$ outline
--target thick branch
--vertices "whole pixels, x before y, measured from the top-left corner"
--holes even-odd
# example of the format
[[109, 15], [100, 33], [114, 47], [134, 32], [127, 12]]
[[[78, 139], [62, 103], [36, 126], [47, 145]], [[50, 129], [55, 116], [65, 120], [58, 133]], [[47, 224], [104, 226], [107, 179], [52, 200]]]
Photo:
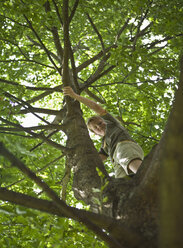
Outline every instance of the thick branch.
[[57, 27], [53, 27], [51, 30], [52, 32], [55, 45], [55, 46], [57, 50], [57, 54], [60, 60], [60, 62], [62, 61], [63, 57], [63, 51], [60, 40], [58, 33]]
[[76, 90], [77, 93], [81, 93], [78, 91], [80, 91], [78, 82], [77, 78], [78, 79], [77, 75], [77, 71], [76, 69], [74, 56], [73, 51], [71, 45], [71, 44], [69, 41], [70, 45], [69, 43], [70, 51], [70, 57], [72, 68], [72, 72], [73, 76], [72, 74], [74, 81], [74, 83]]
[[[69, 18], [68, 13], [69, 1], [67, 0], [63, 0], [63, 21], [64, 39], [64, 46], [63, 63], [63, 74], [62, 79], [63, 77], [63, 82], [64, 86], [69, 86], [70, 84], [69, 67], [69, 57], [70, 47], [69, 30]], [[67, 96], [65, 97], [68, 111], [68, 113], [70, 113], [72, 112], [72, 108], [71, 99], [69, 96]]]
[[49, 91], [47, 91], [39, 95], [34, 97], [30, 100], [27, 101], [27, 103], [30, 103], [28, 104], [33, 103], [37, 101], [38, 101], [48, 95], [54, 93], [52, 92], [56, 91], [60, 92], [62, 88], [62, 87], [63, 86], [59, 85], [57, 86], [53, 88], [52, 88], [51, 92]]
[[[60, 217], [64, 217], [68, 218], [71, 216], [66, 215], [51, 201], [40, 199], [20, 193], [8, 190], [4, 188], [0, 188], [0, 199], [4, 201], [8, 201], [14, 204], [18, 204], [19, 205], [37, 210], [51, 214], [56, 215]], [[125, 241], [129, 243], [134, 243], [133, 240], [137, 241], [136, 240], [135, 234], [122, 225], [121, 225], [119, 221], [118, 221], [113, 218], [99, 214], [96, 214], [88, 211], [82, 210], [68, 206], [69, 209], [70, 207], [75, 214], [75, 216], [81, 216], [82, 218], [86, 218], [96, 225], [103, 229], [107, 230], [108, 232], [112, 233], [113, 236], [118, 236], [115, 234], [119, 233], [121, 238], [122, 236], [124, 240]], [[76, 220], [78, 219], [74, 218], [72, 218]]]
[[61, 181], [62, 188], [60, 194], [61, 199], [65, 201], [66, 201], [67, 191], [67, 187], [71, 177], [71, 164], [70, 164], [68, 159], [66, 156], [65, 169], [64, 175]]
[[[61, 112], [58, 110], [54, 110], [48, 109], [38, 108], [32, 107], [32, 111], [35, 113], [36, 111], [36, 113], [40, 113], [52, 115], [57, 115]], [[23, 109], [25, 110], [19, 110], [21, 111], [17, 114], [25, 114], [30, 113], [30, 110], [28, 109]]]
[[10, 162], [31, 179], [39, 186], [43, 189], [46, 194], [52, 199], [54, 203], [57, 207], [65, 216], [69, 216], [69, 217], [78, 221], [80, 221], [93, 231], [99, 236], [112, 247], [121, 248], [122, 248], [120, 244], [114, 239], [110, 236], [108, 235], [100, 228], [87, 219], [82, 217], [83, 216], [76, 215], [76, 214], [72, 208], [66, 205], [66, 203], [61, 200], [60, 199], [54, 191], [40, 178], [33, 172], [28, 168], [18, 159], [4, 147], [3, 143], [1, 141], [0, 146], [0, 154], [7, 158]]

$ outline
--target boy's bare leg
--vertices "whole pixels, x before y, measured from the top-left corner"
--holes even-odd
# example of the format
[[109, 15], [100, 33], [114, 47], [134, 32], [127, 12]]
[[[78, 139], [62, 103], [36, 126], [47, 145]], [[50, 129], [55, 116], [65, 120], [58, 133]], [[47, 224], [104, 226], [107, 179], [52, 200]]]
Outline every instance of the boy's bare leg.
[[129, 163], [128, 168], [134, 173], [136, 173], [142, 162], [142, 160], [140, 159], [135, 159], [133, 160]]

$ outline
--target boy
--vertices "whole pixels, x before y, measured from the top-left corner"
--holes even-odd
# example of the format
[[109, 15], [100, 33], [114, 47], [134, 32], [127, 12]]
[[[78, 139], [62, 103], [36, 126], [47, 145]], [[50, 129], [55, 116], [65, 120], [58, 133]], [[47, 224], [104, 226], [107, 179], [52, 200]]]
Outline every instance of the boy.
[[93, 132], [98, 135], [102, 137], [102, 147], [99, 152], [100, 157], [104, 161], [109, 156], [114, 164], [115, 176], [117, 178], [121, 178], [127, 175], [136, 173], [141, 164], [144, 157], [142, 148], [132, 139], [125, 128], [111, 115], [100, 105], [93, 101], [87, 98], [81, 96], [77, 94], [73, 91], [71, 87], [67, 86], [68, 87], [64, 87], [63, 92], [65, 96], [69, 96], [74, 99], [84, 104], [95, 112], [97, 115], [90, 118], [87, 123], [88, 128]]

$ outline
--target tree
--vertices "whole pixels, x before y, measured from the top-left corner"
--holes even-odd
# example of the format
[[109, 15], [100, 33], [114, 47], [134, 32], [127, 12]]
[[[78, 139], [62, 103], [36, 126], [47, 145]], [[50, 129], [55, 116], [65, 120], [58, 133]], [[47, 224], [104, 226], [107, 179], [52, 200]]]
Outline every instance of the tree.
[[[182, 176], [182, 156], [183, 138], [182, 128], [183, 117], [181, 109], [182, 104], [183, 62], [179, 68], [179, 60], [182, 48], [182, 35], [183, 7], [180, 0], [170, 2], [166, 0], [157, 1], [137, 0], [102, 1], [42, 0], [33, 3], [29, 1], [1, 1], [0, 21], [2, 30], [0, 35], [1, 53], [1, 88], [0, 92], [1, 108], [0, 126], [1, 136], [0, 148], [1, 160], [1, 187], [0, 191], [1, 207], [1, 223], [2, 235], [0, 243], [2, 247], [74, 247], [122, 247], [181, 247], [182, 218], [181, 211], [183, 205], [181, 196]], [[128, 128], [132, 136], [143, 146], [146, 156], [138, 172], [131, 180], [127, 178], [117, 179], [109, 175], [112, 171], [110, 163], [103, 164], [95, 147], [99, 146], [98, 139], [92, 142], [84, 121], [92, 112], [68, 97], [63, 98], [62, 87], [71, 85], [77, 93], [86, 94], [102, 104]], [[34, 126], [25, 126], [25, 120], [28, 112], [40, 121]], [[82, 202], [83, 209], [75, 208]]]

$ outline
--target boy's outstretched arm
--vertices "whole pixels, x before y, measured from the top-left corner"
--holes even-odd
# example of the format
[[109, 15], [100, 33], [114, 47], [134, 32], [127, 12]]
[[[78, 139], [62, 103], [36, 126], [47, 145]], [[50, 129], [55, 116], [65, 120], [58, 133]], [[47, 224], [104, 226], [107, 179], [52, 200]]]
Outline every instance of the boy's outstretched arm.
[[91, 100], [87, 98], [81, 96], [75, 93], [71, 87], [69, 86], [67, 86], [63, 88], [63, 92], [65, 96], [69, 96], [74, 99], [75, 99], [80, 102], [82, 103], [91, 109], [97, 114], [99, 115], [103, 115], [107, 113], [107, 112], [102, 106]]

